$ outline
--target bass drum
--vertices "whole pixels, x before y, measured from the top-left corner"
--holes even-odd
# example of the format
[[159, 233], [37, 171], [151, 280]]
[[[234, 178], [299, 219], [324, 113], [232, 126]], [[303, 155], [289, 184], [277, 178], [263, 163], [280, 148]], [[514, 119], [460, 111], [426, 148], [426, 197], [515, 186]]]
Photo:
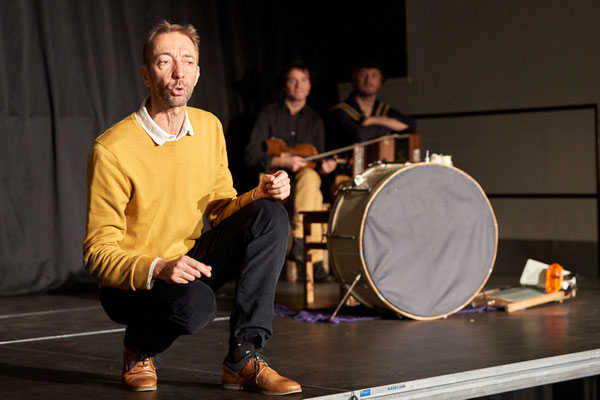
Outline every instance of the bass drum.
[[411, 165], [397, 164], [380, 164], [370, 167], [340, 191], [330, 213], [327, 242], [331, 265], [336, 277], [348, 288], [360, 273], [361, 277], [351, 294], [366, 306], [387, 311], [391, 310], [404, 316], [420, 320], [441, 318], [456, 312], [469, 303], [482, 288], [491, 274], [497, 251], [498, 231], [493, 210], [485, 194], [477, 182], [459, 169], [441, 164], [420, 163]]

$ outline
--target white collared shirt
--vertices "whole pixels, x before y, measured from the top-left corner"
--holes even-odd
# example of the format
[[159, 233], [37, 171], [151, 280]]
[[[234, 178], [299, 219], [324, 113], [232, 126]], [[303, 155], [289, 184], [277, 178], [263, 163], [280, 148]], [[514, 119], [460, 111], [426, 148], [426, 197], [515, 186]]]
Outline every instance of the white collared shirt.
[[[181, 131], [176, 135], [172, 135], [160, 128], [149, 114], [146, 107], [149, 97], [144, 99], [140, 109], [136, 112], [135, 116], [137, 120], [141, 125], [145, 131], [158, 146], [162, 145], [167, 142], [176, 141], [187, 135], [193, 136], [194, 132], [186, 111], [183, 125]], [[155, 258], [152, 263], [149, 271], [148, 282], [148, 289], [152, 289], [153, 283], [152, 276], [156, 265], [160, 258]]]
[[149, 135], [156, 144], [160, 146], [166, 142], [178, 140], [186, 135], [194, 136], [194, 132], [186, 111], [183, 125], [181, 131], [176, 135], [172, 135], [160, 128], [149, 114], [146, 107], [149, 97], [144, 99], [144, 100], [140, 108], [135, 114], [136, 118], [143, 128], [145, 132]]

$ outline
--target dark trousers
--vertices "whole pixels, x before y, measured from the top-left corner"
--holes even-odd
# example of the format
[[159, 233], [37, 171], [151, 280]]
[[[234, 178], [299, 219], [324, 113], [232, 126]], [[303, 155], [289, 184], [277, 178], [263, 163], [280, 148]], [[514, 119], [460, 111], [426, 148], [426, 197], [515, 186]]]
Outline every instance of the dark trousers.
[[229, 347], [248, 341], [254, 342], [256, 348], [262, 348], [272, 334], [272, 318], [275, 289], [285, 258], [289, 233], [288, 217], [283, 207], [275, 201], [262, 199], [251, 203], [224, 220], [213, 229], [202, 234], [187, 255], [212, 267], [211, 277], [203, 277], [187, 284], [169, 284], [158, 279], [151, 289], [133, 291], [104, 287], [100, 288], [100, 300], [107, 314], [113, 321], [127, 325], [124, 342], [125, 347], [138, 354], [153, 356], [168, 349], [180, 335], [198, 332], [214, 319], [216, 308], [215, 291], [233, 278], [237, 279], [230, 321]]

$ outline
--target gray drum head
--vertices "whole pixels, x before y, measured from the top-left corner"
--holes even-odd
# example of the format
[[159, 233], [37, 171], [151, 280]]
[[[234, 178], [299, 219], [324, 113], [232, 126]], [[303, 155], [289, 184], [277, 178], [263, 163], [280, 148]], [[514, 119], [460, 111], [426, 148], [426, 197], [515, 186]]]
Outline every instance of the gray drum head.
[[479, 185], [470, 177], [458, 169], [437, 164], [420, 164], [397, 171], [380, 184], [365, 212], [362, 235], [362, 255], [370, 280], [386, 303], [407, 316], [419, 318], [433, 318], [453, 313], [461, 308], [481, 290], [491, 272], [495, 258], [497, 243], [497, 225], [491, 206]]

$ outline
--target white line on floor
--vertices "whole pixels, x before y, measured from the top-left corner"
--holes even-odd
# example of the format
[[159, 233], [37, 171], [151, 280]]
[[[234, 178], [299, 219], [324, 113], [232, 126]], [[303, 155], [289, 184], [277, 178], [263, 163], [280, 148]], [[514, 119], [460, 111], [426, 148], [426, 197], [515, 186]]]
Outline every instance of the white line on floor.
[[[86, 332], [59, 335], [42, 337], [21, 339], [0, 342], [0, 345], [16, 344], [21, 343], [33, 342], [60, 339], [78, 337], [96, 335], [104, 334], [121, 332], [125, 331], [125, 328], [119, 328], [117, 329], [102, 330], [98, 331]], [[230, 317], [220, 317], [214, 319], [213, 322], [226, 321], [230, 319]]]
[[77, 311], [82, 311], [96, 309], [101, 309], [101, 306], [90, 306], [88, 307], [70, 308], [66, 309], [52, 310], [33, 312], [13, 314], [0, 315], [0, 319], [4, 319], [8, 318], [19, 317], [36, 316], [52, 314]]
[[17, 340], [7, 341], [0, 342], [0, 345], [22, 343], [48, 340], [68, 338], [86, 336], [102, 334], [110, 333], [121, 332], [125, 330], [125, 328], [120, 328], [118, 329], [104, 330], [98, 331], [86, 332], [69, 334], [50, 336], [34, 338], [21, 339]]

